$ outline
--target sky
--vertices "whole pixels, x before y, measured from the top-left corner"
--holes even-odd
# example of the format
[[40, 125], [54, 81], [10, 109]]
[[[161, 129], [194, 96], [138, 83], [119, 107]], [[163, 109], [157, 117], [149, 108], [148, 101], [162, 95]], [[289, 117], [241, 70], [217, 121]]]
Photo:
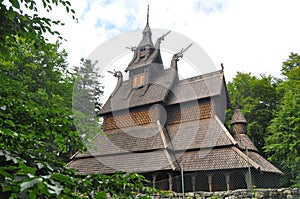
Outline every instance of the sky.
[[[72, 4], [79, 22], [72, 21], [71, 17], [62, 12], [52, 14], [53, 18], [58, 17], [67, 24], [63, 27], [57, 28], [68, 42], [63, 42], [63, 46], [69, 54], [68, 62], [72, 65], [79, 65], [81, 57], [87, 58], [96, 48], [104, 42], [122, 33], [144, 28], [146, 21], [147, 5], [150, 4], [150, 13], [149, 22], [151, 28], [160, 28], [170, 30], [182, 34], [191, 39], [204, 49], [214, 63], [217, 69], [221, 68], [219, 64], [223, 63], [226, 81], [231, 81], [238, 72], [250, 72], [254, 75], [268, 75], [279, 76], [282, 64], [288, 57], [291, 52], [300, 53], [300, 29], [299, 25], [300, 13], [300, 1], [296, 0], [192, 0], [185, 1], [167, 0], [75, 0]], [[124, 61], [121, 67], [124, 71], [129, 62]], [[152, 38], [155, 43], [156, 38]]]

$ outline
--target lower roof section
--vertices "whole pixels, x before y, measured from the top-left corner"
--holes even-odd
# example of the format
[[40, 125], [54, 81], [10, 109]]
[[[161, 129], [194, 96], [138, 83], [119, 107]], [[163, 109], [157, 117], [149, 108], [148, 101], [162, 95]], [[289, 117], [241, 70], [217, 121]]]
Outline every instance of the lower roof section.
[[75, 159], [68, 164], [69, 167], [78, 170], [78, 174], [83, 174], [98, 173], [109, 174], [114, 173], [118, 171], [143, 173], [146, 172], [161, 170], [171, 170], [171, 165], [165, 150], [158, 150], [154, 151], [141, 153], [128, 153], [113, 155], [91, 157], [84, 157]]
[[184, 171], [199, 171], [231, 169], [243, 168], [247, 168], [247, 161], [240, 156], [232, 147], [228, 148], [210, 149], [190, 151], [183, 153], [178, 153], [176, 154], [176, 158], [178, 159], [182, 166]]
[[176, 157], [182, 166], [184, 171], [200, 171], [219, 170], [223, 170], [248, 168], [248, 166], [257, 170], [265, 172], [269, 172], [283, 174], [282, 172], [260, 155], [259, 153], [251, 151], [248, 154], [248, 155], [236, 147], [234, 146], [230, 146], [232, 147], [224, 148], [210, 149], [191, 151], [176, 154]]
[[249, 158], [253, 160], [259, 165], [260, 165], [260, 170], [266, 172], [273, 172], [283, 174], [283, 173], [272, 164], [263, 157], [258, 153], [250, 151], [249, 152]]
[[282, 174], [283, 173], [256, 152], [249, 152], [248, 156], [242, 151], [234, 146], [230, 147], [222, 148], [216, 148], [177, 152], [172, 152], [176, 159], [177, 160], [172, 159], [170, 162], [169, 150], [163, 149], [149, 152], [137, 153], [130, 153], [91, 157], [84, 157], [75, 159], [69, 163], [69, 167], [79, 170], [79, 174], [101, 173], [108, 174], [118, 171], [133, 172], [141, 173], [155, 171], [174, 170], [174, 165], [172, 161], [178, 162], [176, 170], [180, 170], [179, 165], [183, 168], [184, 171], [208, 171], [219, 170], [242, 169], [247, 169], [249, 166], [257, 170], [265, 172], [269, 172]]

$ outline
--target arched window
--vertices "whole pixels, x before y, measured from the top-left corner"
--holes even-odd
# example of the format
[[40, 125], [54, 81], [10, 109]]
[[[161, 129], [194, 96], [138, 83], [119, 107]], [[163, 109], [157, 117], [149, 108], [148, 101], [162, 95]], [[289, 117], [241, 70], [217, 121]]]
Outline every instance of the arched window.
[[230, 190], [241, 189], [247, 189], [247, 184], [246, 184], [244, 175], [240, 172], [233, 172], [235, 173], [231, 173], [230, 178]]
[[162, 173], [162, 174], [157, 175], [156, 179], [155, 188], [161, 190], [169, 190], [169, 177], [166, 173]]
[[193, 192], [192, 178], [191, 174], [187, 174], [185, 175], [184, 176], [184, 188], [185, 192]]
[[195, 184], [195, 191], [209, 191], [209, 188], [208, 179], [207, 175], [203, 173], [200, 173], [196, 175]]
[[154, 185], [152, 183], [153, 179], [152, 175], [148, 173], [147, 174], [143, 174], [143, 175], [147, 181], [148, 181], [150, 182], [144, 185], [146, 186], [152, 187]]
[[172, 187], [172, 188], [174, 192], [182, 192], [182, 179], [181, 175], [177, 175], [172, 178], [172, 184], [173, 182]]
[[212, 190], [215, 191], [225, 191], [227, 190], [226, 179], [226, 178], [224, 174], [220, 172], [216, 173], [215, 173], [212, 178]]

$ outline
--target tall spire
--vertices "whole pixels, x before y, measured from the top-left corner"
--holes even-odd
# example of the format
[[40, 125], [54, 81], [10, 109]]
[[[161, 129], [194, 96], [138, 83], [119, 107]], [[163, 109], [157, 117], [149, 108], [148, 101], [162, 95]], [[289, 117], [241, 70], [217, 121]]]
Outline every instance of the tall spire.
[[150, 26], [149, 25], [149, 4], [147, 7], [147, 21], [146, 25]]
[[147, 11], [147, 22], [145, 27], [143, 31], [143, 36], [142, 40], [138, 46], [138, 48], [145, 47], [155, 48], [154, 47], [152, 40], [152, 34], [149, 24], [149, 6], [148, 4]]

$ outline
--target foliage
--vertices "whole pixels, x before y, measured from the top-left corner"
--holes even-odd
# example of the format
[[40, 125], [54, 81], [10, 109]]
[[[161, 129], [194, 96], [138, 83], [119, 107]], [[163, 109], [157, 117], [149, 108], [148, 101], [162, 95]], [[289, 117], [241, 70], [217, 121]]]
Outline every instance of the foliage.
[[[67, 70], [66, 57], [66, 52], [59, 50], [59, 44], [49, 44], [41, 34], [45, 32], [53, 33], [51, 25], [60, 23], [39, 16], [35, 0], [9, 0], [5, 6], [1, 0], [0, 7], [0, 41], [0, 153], [0, 198], [106, 198], [106, 192], [119, 198], [125, 197], [132, 198], [136, 197], [134, 191], [140, 190], [148, 196], [153, 189], [143, 187], [144, 177], [134, 174], [117, 174], [110, 176], [99, 175], [79, 176], [66, 166], [67, 158], [76, 151], [85, 149], [75, 127], [72, 110], [72, 94], [75, 76]], [[61, 0], [42, 0], [43, 7], [50, 10], [52, 5], [62, 5], [70, 12], [70, 2]], [[25, 14], [24, 8], [31, 10], [34, 15]]]
[[[30, 0], [8, 0], [5, 5], [3, 1], [0, 1], [0, 19], [1, 23], [0, 28], [0, 53], [10, 57], [10, 52], [7, 48], [8, 46], [11, 47], [18, 48], [18, 45], [14, 42], [16, 37], [26, 38], [28, 42], [34, 42], [33, 45], [37, 45], [41, 46], [45, 45], [45, 37], [42, 35], [45, 33], [49, 33], [53, 35], [57, 35], [61, 40], [62, 38], [58, 32], [53, 29], [53, 25], [64, 25], [62, 21], [57, 20], [53, 20], [46, 17], [40, 16], [40, 12], [44, 10], [51, 12], [55, 6], [56, 7], [61, 6], [65, 8], [67, 13], [72, 13], [73, 20], [75, 18], [74, 11], [71, 7], [71, 2], [64, 0], [44, 0], [40, 1]], [[41, 10], [38, 8], [44, 8]]]
[[[283, 187], [293, 186], [300, 187], [300, 156], [300, 143], [299, 139], [300, 125], [300, 120], [299, 118], [300, 112], [300, 58], [299, 54], [292, 53], [287, 60], [283, 64], [282, 69], [283, 79], [276, 79], [270, 76], [263, 76], [257, 77], [253, 76], [249, 73], [237, 73], [236, 77], [227, 85], [230, 99], [237, 99], [243, 113], [248, 123], [247, 132], [258, 148], [271, 162], [284, 172], [282, 183]], [[227, 116], [227, 121], [230, 121], [234, 110], [229, 110]]]
[[111, 176], [98, 174], [96, 174], [87, 176], [88, 182], [87, 184], [83, 184], [83, 188], [89, 188], [85, 191], [88, 191], [95, 187], [98, 187], [99, 192], [97, 193], [98, 195], [106, 193], [108, 195], [113, 198], [127, 199], [128, 198], [138, 198], [143, 199], [150, 198], [150, 196], [154, 191], [162, 195], [162, 192], [153, 189], [149, 187], [144, 186], [145, 183], [150, 183], [144, 177], [135, 173], [117, 173]]
[[76, 80], [73, 88], [72, 101], [72, 105], [74, 116], [74, 121], [76, 128], [85, 144], [88, 148], [93, 147], [91, 143], [92, 143], [96, 135], [102, 132], [101, 125], [97, 114], [100, 110], [101, 106], [100, 98], [103, 93], [103, 87], [100, 82], [101, 76], [97, 74], [97, 70], [96, 66], [97, 62], [93, 63], [89, 60], [81, 58], [81, 67], [75, 67], [76, 75]]
[[64, 192], [68, 195], [67, 190], [65, 190], [59, 180], [54, 180], [57, 176], [70, 173], [63, 165], [64, 155], [67, 155], [82, 148], [82, 144], [78, 138], [78, 134], [73, 125], [71, 107], [71, 99], [69, 93], [72, 92], [73, 81], [67, 72], [65, 60], [66, 52], [58, 52], [59, 44], [45, 44], [42, 49], [33, 45], [24, 38], [16, 37], [16, 42], [19, 48], [10, 51], [11, 57], [0, 60], [0, 99], [1, 114], [0, 117], [0, 154], [1, 192], [11, 196], [13, 198], [33, 197], [36, 195], [58, 195]]
[[299, 119], [300, 112], [300, 55], [292, 53], [287, 61], [283, 63], [282, 72], [286, 77], [286, 80], [277, 88], [283, 93], [283, 97], [280, 102], [280, 107], [276, 113], [274, 118], [271, 122], [268, 135], [266, 139], [265, 151], [270, 155], [269, 160], [276, 162], [281, 162], [277, 165], [285, 171], [288, 170], [285, 174], [283, 181], [283, 186], [287, 186], [292, 185], [300, 187], [300, 155], [300, 117]]
[[[263, 153], [264, 139], [267, 132], [267, 128], [269, 125], [271, 120], [274, 116], [273, 113], [277, 108], [278, 102], [280, 98], [280, 94], [276, 90], [277, 86], [280, 81], [270, 76], [265, 76], [263, 75], [259, 77], [254, 76], [249, 73], [242, 73], [238, 72], [233, 80], [227, 84], [228, 91], [230, 96], [231, 100], [237, 100], [242, 112], [247, 120], [247, 133], [258, 149]], [[227, 114], [227, 121], [230, 122], [234, 110], [229, 110]]]
[[[75, 86], [73, 94], [78, 94], [80, 95], [80, 99], [75, 99], [73, 98], [73, 108], [82, 112], [86, 112], [86, 115], [93, 113], [92, 114], [99, 112], [102, 105], [100, 101], [100, 97], [102, 96], [103, 92], [103, 87], [100, 81], [101, 77], [102, 76], [97, 74], [97, 68], [96, 66], [98, 62], [97, 61], [93, 63], [90, 60], [82, 58], [81, 61], [81, 67], [75, 67], [76, 75], [76, 79]], [[89, 101], [92, 105], [91, 110], [87, 110], [85, 106]], [[74, 107], [75, 105], [78, 107]]]

